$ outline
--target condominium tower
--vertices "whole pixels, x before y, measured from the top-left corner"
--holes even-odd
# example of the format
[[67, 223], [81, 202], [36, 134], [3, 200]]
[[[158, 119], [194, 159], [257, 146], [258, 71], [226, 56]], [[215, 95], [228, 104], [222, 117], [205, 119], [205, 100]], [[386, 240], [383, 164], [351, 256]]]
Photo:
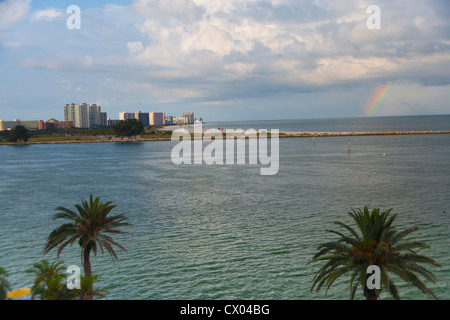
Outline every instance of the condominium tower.
[[87, 105], [86, 103], [80, 104], [66, 104], [64, 107], [64, 121], [72, 121], [74, 127], [79, 128], [93, 128], [99, 126], [101, 123], [101, 107], [95, 104]]
[[182, 118], [184, 118], [184, 124], [193, 124], [194, 122], [194, 113], [192, 111], [188, 111], [182, 114]]
[[163, 112], [151, 112], [150, 115], [150, 125], [165, 125], [165, 113]]
[[135, 119], [139, 120], [142, 124], [145, 127], [149, 126], [150, 120], [149, 113], [147, 112], [141, 112], [139, 109], [139, 111], [135, 113]]
[[120, 113], [119, 114], [119, 120], [122, 120], [135, 119], [135, 113], [129, 113], [125, 111], [124, 111]]

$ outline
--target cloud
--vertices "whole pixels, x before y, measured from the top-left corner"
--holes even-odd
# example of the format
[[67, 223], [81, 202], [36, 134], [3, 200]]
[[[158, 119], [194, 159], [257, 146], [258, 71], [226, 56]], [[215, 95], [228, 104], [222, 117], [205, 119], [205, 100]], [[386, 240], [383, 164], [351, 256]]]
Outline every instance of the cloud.
[[5, 47], [14, 48], [18, 48], [23, 45], [23, 43], [14, 41], [7, 41], [4, 45]]
[[[359, 105], [357, 93], [374, 84], [403, 78], [421, 87], [432, 86], [436, 92], [450, 82], [450, 76], [443, 66], [450, 65], [450, 40], [449, 23], [443, 13], [448, 6], [445, 1], [437, 0], [406, 5], [401, 1], [379, 0], [377, 4], [381, 7], [382, 30], [369, 30], [366, 25], [368, 3], [360, 0], [339, 1], [311, 0], [135, 0], [130, 6], [110, 5], [96, 6], [83, 10], [83, 28], [78, 31], [68, 31], [59, 19], [64, 12], [57, 8], [34, 12], [27, 24], [15, 33], [11, 33], [3, 46], [23, 68], [38, 70], [46, 69], [55, 74], [71, 74], [75, 79], [70, 91], [76, 92], [77, 84], [89, 78], [90, 84], [82, 87], [83, 94], [104, 95], [107, 100], [117, 93], [119, 101], [151, 101], [156, 103], [219, 107], [236, 105], [245, 106], [247, 102], [268, 106], [269, 101], [294, 106], [298, 97], [315, 97], [311, 105], [318, 106], [318, 95], [329, 95], [329, 106], [336, 102], [334, 92], [345, 92], [349, 95], [345, 103]], [[25, 44], [36, 49], [32, 53], [19, 46], [13, 44]], [[112, 83], [104, 84], [104, 78], [115, 79]], [[29, 23], [44, 20], [50, 23]], [[404, 90], [415, 90], [413, 85]], [[22, 38], [17, 35], [27, 33]]]
[[134, 56], [140, 53], [144, 50], [143, 44], [139, 41], [134, 41], [136, 42], [128, 42], [127, 44], [128, 50], [129, 48], [130, 55]]
[[16, 22], [23, 18], [30, 8], [31, 0], [7, 0], [0, 3], [0, 31], [6, 30], [10, 26]]
[[144, 0], [135, 0], [132, 6], [133, 9], [141, 14], [164, 24], [170, 24], [176, 21], [186, 24], [192, 23], [199, 20], [202, 16], [203, 12], [203, 8], [190, 0], [176, 0], [166, 1]]
[[384, 116], [389, 116], [401, 114], [411, 114], [415, 115], [420, 114], [425, 114], [429, 113], [431, 108], [434, 113], [441, 114], [448, 114], [448, 101], [450, 98], [450, 85], [443, 86], [423, 86], [422, 84], [407, 81], [403, 83], [394, 84], [389, 94], [378, 113]]
[[[181, 0], [168, 6], [167, 2], [135, 0], [133, 7], [146, 21], [137, 27], [147, 38], [147, 42], [129, 43], [130, 52], [136, 56], [138, 62], [148, 67], [158, 66], [167, 68], [152, 75], [157, 77], [162, 74], [166, 77], [183, 77], [187, 74], [209, 80], [222, 78], [221, 82], [234, 79], [236, 74], [248, 79], [253, 76], [267, 81], [262, 90], [269, 86], [274, 80], [292, 87], [309, 85], [320, 86], [352, 81], [357, 83], [364, 79], [380, 79], [419, 72], [417, 62], [425, 69], [428, 62], [434, 69], [435, 59], [438, 55], [441, 63], [450, 62], [448, 51], [448, 35], [442, 29], [448, 23], [441, 19], [425, 4], [404, 7], [401, 3], [382, 2], [383, 29], [378, 33], [367, 29], [366, 22], [368, 16], [365, 3], [356, 0], [348, 2], [314, 1], [245, 1], [233, 0], [227, 1]], [[186, 12], [186, 16], [180, 16], [180, 12]]]
[[51, 8], [52, 9], [49, 9], [37, 11], [33, 14], [32, 19], [36, 21], [40, 21], [44, 20], [49, 21], [56, 19], [62, 16], [63, 16], [63, 14], [62, 10], [59, 10]]

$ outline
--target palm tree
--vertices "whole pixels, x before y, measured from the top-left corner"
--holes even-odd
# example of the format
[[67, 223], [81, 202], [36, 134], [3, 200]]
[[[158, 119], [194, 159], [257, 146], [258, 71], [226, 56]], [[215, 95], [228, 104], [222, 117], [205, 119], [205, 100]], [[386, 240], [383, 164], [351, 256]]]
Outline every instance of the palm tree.
[[65, 269], [62, 265], [63, 261], [51, 263], [44, 259], [43, 261], [33, 264], [33, 269], [26, 270], [27, 273], [32, 273], [36, 275], [33, 287], [31, 289], [33, 301], [35, 296], [39, 295], [41, 300], [59, 300], [70, 299], [71, 293], [62, 282], [66, 279]]
[[81, 198], [82, 204], [75, 204], [76, 212], [63, 207], [55, 208], [59, 212], [54, 215], [53, 220], [60, 219], [64, 219], [69, 220], [69, 223], [63, 224], [51, 232], [48, 238], [44, 251], [45, 254], [55, 247], [59, 247], [57, 253], [58, 260], [62, 251], [69, 243], [71, 246], [77, 241], [81, 248], [81, 262], [83, 266], [85, 277], [91, 277], [91, 269], [90, 256], [91, 250], [96, 256], [98, 246], [103, 254], [105, 248], [116, 260], [118, 258], [112, 246], [116, 246], [125, 251], [127, 250], [111, 238], [108, 234], [130, 234], [119, 230], [120, 227], [133, 226], [125, 221], [129, 219], [123, 213], [109, 217], [110, 211], [118, 206], [112, 205], [111, 201], [102, 204], [99, 197], [94, 199], [91, 193], [89, 201]]
[[81, 300], [91, 300], [93, 296], [100, 298], [105, 297], [106, 290], [97, 288], [93, 290], [93, 283], [97, 280], [98, 276], [94, 276], [88, 277], [81, 276], [80, 283], [80, 289], [72, 289], [77, 293], [77, 297]]
[[46, 260], [42, 260], [41, 262], [33, 264], [33, 269], [26, 270], [26, 272], [35, 274], [35, 279], [33, 287], [31, 289], [33, 301], [37, 294], [41, 300], [80, 300], [89, 299], [95, 296], [98, 297], [104, 297], [105, 290], [99, 289], [93, 290], [93, 283], [97, 277], [81, 277], [80, 282], [80, 289], [69, 289], [66, 284], [67, 279], [66, 268], [62, 265], [62, 261], [50, 263]]
[[[357, 288], [361, 285], [366, 299], [371, 300], [379, 299], [380, 292], [384, 287], [396, 299], [400, 299], [399, 293], [390, 275], [394, 274], [407, 283], [415, 286], [430, 297], [437, 299], [436, 295], [429, 289], [419, 277], [420, 276], [434, 283], [436, 279], [432, 272], [431, 272], [419, 264], [423, 264], [441, 267], [439, 263], [428, 257], [417, 253], [414, 249], [425, 248], [430, 248], [425, 242], [406, 240], [404, 238], [419, 229], [414, 227], [398, 232], [392, 224], [396, 218], [396, 214], [389, 216], [392, 208], [380, 213], [380, 208], [374, 208], [371, 213], [368, 208], [353, 210], [349, 214], [356, 224], [359, 234], [350, 226], [339, 221], [333, 222], [347, 230], [351, 234], [347, 235], [337, 231], [331, 230], [326, 231], [340, 236], [337, 240], [324, 243], [318, 247], [318, 251], [308, 263], [319, 262], [326, 262], [317, 272], [313, 280], [312, 291], [316, 288], [316, 293], [325, 285], [327, 291], [337, 278], [350, 272], [350, 298], [354, 298]], [[366, 284], [367, 278], [367, 269], [371, 264], [380, 267], [381, 279], [381, 290], [369, 289]]]

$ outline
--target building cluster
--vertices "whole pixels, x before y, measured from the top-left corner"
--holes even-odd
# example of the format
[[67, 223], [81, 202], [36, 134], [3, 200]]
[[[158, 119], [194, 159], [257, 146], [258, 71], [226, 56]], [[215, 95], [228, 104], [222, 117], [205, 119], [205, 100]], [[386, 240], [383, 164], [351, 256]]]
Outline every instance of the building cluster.
[[165, 113], [163, 112], [143, 112], [139, 111], [132, 113], [126, 112], [126, 111], [119, 113], [119, 121], [121, 120], [136, 119], [140, 121], [144, 127], [151, 126], [164, 125], [165, 123], [164, 124]]
[[130, 113], [125, 111], [119, 114], [119, 120], [136, 119], [142, 122], [143, 126], [156, 126], [160, 125], [164, 126], [177, 125], [182, 125], [193, 124], [196, 122], [194, 121], [201, 122], [203, 118], [194, 118], [194, 113], [191, 111], [184, 112], [181, 117], [166, 116], [164, 112], [152, 112], [148, 113], [139, 111], [134, 113]]
[[121, 120], [136, 119], [140, 121], [144, 127], [151, 126], [189, 125], [198, 122], [202, 122], [202, 118], [194, 118], [194, 113], [191, 111], [184, 112], [181, 117], [166, 116], [165, 112], [143, 112], [139, 111], [132, 113], [126, 111], [119, 113], [119, 119], [111, 119], [107, 117], [107, 113], [101, 111], [101, 106], [94, 104], [85, 104], [87, 103], [77, 104], [73, 103], [64, 105], [64, 121], [59, 121], [53, 118], [46, 121], [41, 120], [23, 121], [16, 119], [12, 121], [6, 121], [0, 120], [0, 131], [13, 129], [20, 124], [30, 130], [47, 130], [58, 129], [87, 128], [110, 127]]
[[103, 126], [107, 126], [106, 117], [106, 113], [101, 113], [101, 107], [94, 104], [89, 105], [85, 103], [81, 104], [73, 104], [66, 104], [64, 107], [64, 121], [72, 122], [73, 127], [78, 128], [95, 128]]
[[42, 120], [39, 121], [39, 124], [38, 129], [41, 130], [48, 130], [61, 129], [65, 129], [65, 130], [73, 128], [73, 122], [71, 121], [59, 121], [55, 119], [51, 119], [45, 122]]

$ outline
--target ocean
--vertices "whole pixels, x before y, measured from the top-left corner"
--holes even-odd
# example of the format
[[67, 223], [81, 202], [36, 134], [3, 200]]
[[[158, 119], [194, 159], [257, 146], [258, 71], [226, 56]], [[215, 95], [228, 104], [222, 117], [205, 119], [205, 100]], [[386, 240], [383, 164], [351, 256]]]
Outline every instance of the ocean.
[[214, 128], [247, 129], [251, 128], [256, 129], [278, 129], [281, 131], [328, 132], [365, 132], [424, 131], [446, 131], [450, 130], [450, 115], [429, 115], [427, 116], [412, 116], [402, 117], [398, 116], [382, 117], [366, 117], [344, 118], [338, 119], [334, 118], [326, 119], [303, 119], [281, 120], [247, 121], [221, 122], [206, 122], [202, 125], [206, 128]]
[[[57, 206], [72, 207], [92, 193], [103, 201], [111, 201], [118, 206], [111, 213], [126, 213], [134, 227], [123, 229], [134, 234], [113, 236], [128, 252], [117, 250], [118, 261], [100, 252], [91, 259], [93, 273], [99, 276], [96, 286], [107, 290], [106, 299], [154, 300], [185, 299], [225, 299], [298, 300], [329, 299], [344, 300], [349, 298], [349, 276], [340, 278], [328, 292], [311, 292], [312, 279], [320, 265], [306, 265], [320, 244], [333, 238], [325, 229], [336, 229], [335, 220], [351, 223], [347, 213], [353, 208], [391, 208], [398, 216], [394, 225], [400, 230], [413, 226], [420, 227], [412, 238], [427, 242], [432, 248], [419, 251], [443, 265], [441, 269], [430, 267], [438, 280], [435, 284], [426, 282], [440, 299], [450, 299], [450, 236], [450, 135], [427, 135], [344, 137], [304, 138], [279, 139], [279, 172], [272, 176], [260, 176], [260, 165], [241, 165], [173, 164], [170, 153], [177, 142], [96, 143], [10, 146], [0, 146], [0, 264], [9, 274], [8, 279], [13, 288], [32, 287], [34, 278], [25, 271], [43, 259], [56, 261], [56, 251], [43, 255], [46, 238], [61, 222], [51, 220]], [[275, 129], [282, 131], [401, 131], [450, 130], [450, 116], [416, 116], [406, 117], [263, 121], [205, 123], [204, 127]], [[79, 246], [65, 248], [60, 258], [66, 266], [81, 265]], [[396, 279], [402, 299], [428, 299], [423, 293]], [[360, 289], [355, 298], [364, 299]]]

